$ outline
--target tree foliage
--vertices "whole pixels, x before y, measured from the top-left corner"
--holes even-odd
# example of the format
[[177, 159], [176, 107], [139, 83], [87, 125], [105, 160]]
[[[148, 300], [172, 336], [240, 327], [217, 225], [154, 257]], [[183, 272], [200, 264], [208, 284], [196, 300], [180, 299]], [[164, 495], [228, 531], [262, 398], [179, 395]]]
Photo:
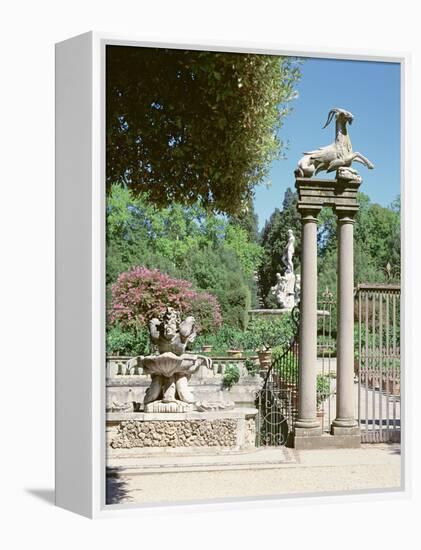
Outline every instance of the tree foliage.
[[[354, 278], [355, 284], [365, 282], [376, 283], [387, 282], [389, 278], [386, 269], [387, 262], [391, 264], [394, 276], [399, 279], [400, 253], [400, 221], [399, 198], [389, 207], [384, 207], [371, 201], [365, 193], [358, 193], [358, 200], [360, 207], [355, 219], [354, 234]], [[318, 254], [319, 294], [328, 286], [336, 294], [337, 274], [337, 254], [336, 217], [332, 209], [323, 209], [319, 216], [319, 226], [318, 230], [319, 240]]]
[[195, 289], [206, 291], [217, 297], [220, 304], [224, 322], [236, 327], [245, 327], [248, 319], [247, 312], [251, 305], [253, 282], [252, 275], [258, 267], [262, 253], [261, 247], [248, 239], [246, 230], [237, 224], [224, 217], [207, 213], [203, 208], [196, 205], [188, 207], [175, 203], [165, 208], [159, 208], [151, 204], [145, 194], [135, 195], [131, 189], [114, 183], [107, 201], [107, 281], [109, 289], [121, 273], [140, 266], [151, 269], [156, 268], [172, 277], [190, 281]]
[[267, 176], [270, 162], [281, 154], [282, 144], [277, 133], [289, 109], [288, 103], [295, 97], [294, 87], [300, 75], [297, 63], [293, 58], [268, 55], [225, 53], [168, 49], [108, 46], [106, 64], [106, 89], [107, 95], [106, 134], [107, 142], [106, 175], [109, 186], [115, 182], [122, 182], [130, 185], [133, 190], [147, 192], [151, 203], [161, 206], [176, 202], [193, 205], [197, 203], [224, 213], [237, 214], [249, 203], [253, 195], [253, 188]]

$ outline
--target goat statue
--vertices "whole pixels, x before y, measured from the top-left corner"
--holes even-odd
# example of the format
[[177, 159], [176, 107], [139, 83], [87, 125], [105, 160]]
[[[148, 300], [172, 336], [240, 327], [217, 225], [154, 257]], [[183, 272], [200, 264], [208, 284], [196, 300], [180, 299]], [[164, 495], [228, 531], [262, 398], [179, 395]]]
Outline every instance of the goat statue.
[[364, 156], [358, 152], [353, 152], [348, 130], [347, 125], [352, 123], [354, 117], [351, 112], [338, 108], [334, 108], [329, 111], [327, 120], [323, 128], [326, 128], [335, 116], [336, 121], [335, 142], [327, 146], [311, 151], [305, 153], [298, 163], [298, 165], [294, 172], [296, 177], [311, 177], [324, 170], [329, 173], [338, 170], [352, 178], [359, 177], [356, 171], [351, 168], [352, 161], [355, 161], [365, 165], [368, 169], [373, 169], [374, 165]]

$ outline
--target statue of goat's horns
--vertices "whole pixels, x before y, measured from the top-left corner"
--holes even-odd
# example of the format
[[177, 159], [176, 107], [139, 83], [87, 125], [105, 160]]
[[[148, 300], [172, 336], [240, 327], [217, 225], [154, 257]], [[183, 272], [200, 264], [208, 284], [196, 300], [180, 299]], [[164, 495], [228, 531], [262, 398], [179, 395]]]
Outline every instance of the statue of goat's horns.
[[339, 109], [335, 108], [334, 108], [329, 111], [327, 120], [325, 124], [322, 129], [326, 128], [328, 126], [332, 119], [335, 114], [339, 112]]

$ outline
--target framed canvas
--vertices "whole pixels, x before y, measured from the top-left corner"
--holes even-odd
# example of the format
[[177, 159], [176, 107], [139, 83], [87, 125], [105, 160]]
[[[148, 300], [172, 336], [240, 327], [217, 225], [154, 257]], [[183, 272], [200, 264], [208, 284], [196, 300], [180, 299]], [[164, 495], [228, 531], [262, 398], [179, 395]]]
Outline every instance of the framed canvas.
[[405, 271], [401, 208], [405, 207], [407, 55], [308, 50], [261, 44], [166, 44], [91, 32], [56, 44], [56, 505], [91, 518], [132, 513], [153, 506], [244, 506], [300, 496], [365, 499], [379, 492], [396, 497], [407, 490], [406, 448], [408, 371], [405, 362]]

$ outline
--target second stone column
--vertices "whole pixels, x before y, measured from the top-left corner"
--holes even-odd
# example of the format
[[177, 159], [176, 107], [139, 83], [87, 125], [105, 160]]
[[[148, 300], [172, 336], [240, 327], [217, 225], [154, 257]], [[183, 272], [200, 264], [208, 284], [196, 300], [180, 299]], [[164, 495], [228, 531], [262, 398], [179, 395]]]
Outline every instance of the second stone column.
[[301, 283], [300, 320], [300, 334], [299, 339], [300, 343], [299, 358], [299, 403], [298, 418], [295, 424], [295, 436], [321, 435], [321, 427], [316, 415], [317, 340], [317, 219], [320, 209], [306, 209], [300, 211], [301, 215], [302, 230]]
[[337, 347], [337, 368], [336, 417], [332, 424], [332, 434], [337, 435], [359, 435], [359, 431], [355, 417], [354, 408], [355, 393], [354, 388], [354, 274], [353, 233], [354, 217], [358, 208], [350, 209], [335, 208], [338, 218], [337, 226], [338, 240], [338, 324]]

